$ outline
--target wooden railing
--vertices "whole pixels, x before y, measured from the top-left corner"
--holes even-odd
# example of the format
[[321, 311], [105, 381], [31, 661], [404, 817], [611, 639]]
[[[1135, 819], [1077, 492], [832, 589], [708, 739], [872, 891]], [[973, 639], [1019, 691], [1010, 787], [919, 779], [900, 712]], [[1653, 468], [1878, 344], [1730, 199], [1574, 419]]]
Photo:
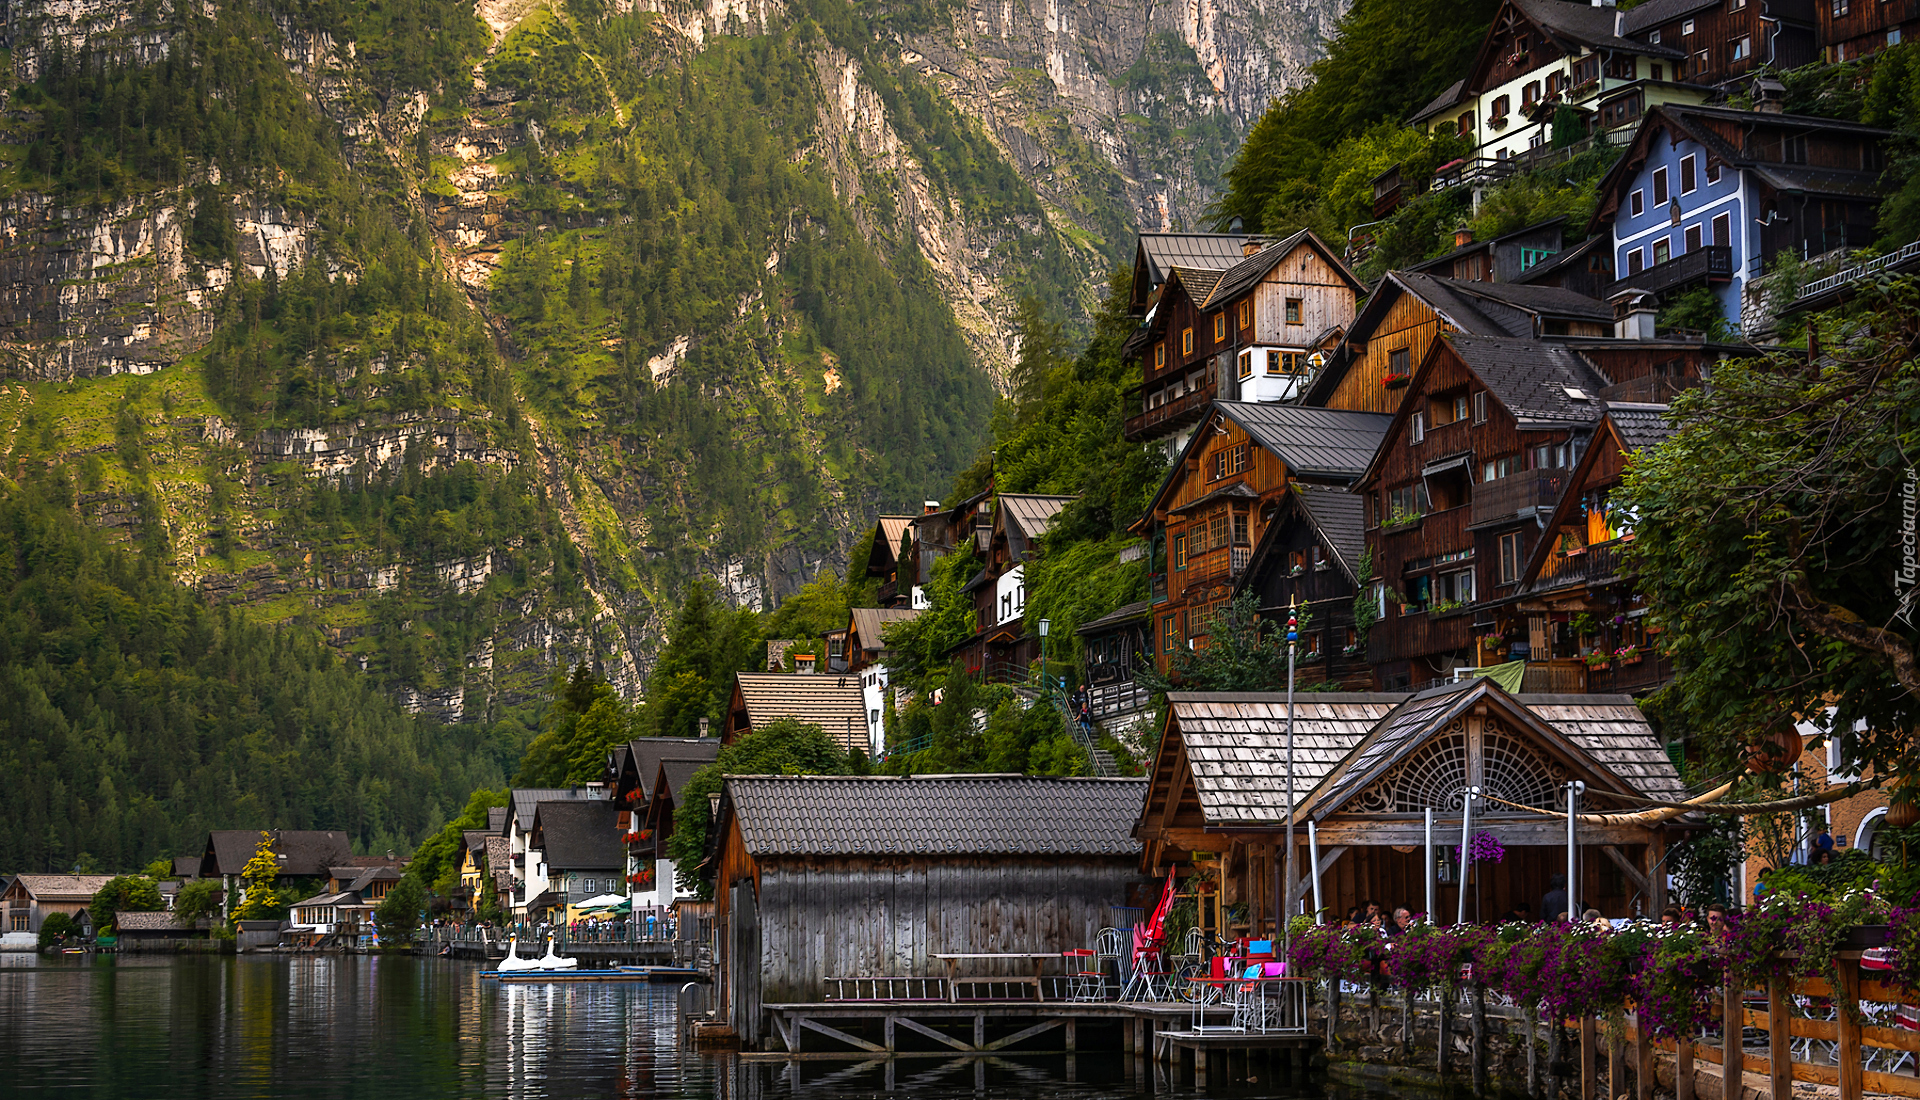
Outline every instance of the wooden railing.
[[1124, 421], [1123, 436], [1130, 441], [1138, 441], [1147, 437], [1147, 433], [1162, 428], [1171, 430], [1198, 419], [1214, 399], [1216, 386], [1206, 385], [1156, 407], [1148, 409]]
[[913, 976], [844, 976], [826, 978], [826, 999], [847, 1001], [860, 1000], [888, 1001], [893, 1000], [943, 1001], [949, 1000], [949, 991], [945, 977]]
[[1524, 509], [1549, 509], [1555, 504], [1566, 481], [1566, 473], [1548, 473], [1528, 472], [1474, 485], [1471, 506], [1470, 523], [1476, 525], [1510, 518]]

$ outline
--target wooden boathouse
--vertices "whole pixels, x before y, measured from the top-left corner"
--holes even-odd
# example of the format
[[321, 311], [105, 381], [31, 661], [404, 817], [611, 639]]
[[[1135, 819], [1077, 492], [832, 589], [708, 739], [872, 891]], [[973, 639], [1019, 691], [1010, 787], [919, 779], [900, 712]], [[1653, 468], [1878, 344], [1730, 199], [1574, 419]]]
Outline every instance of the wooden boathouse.
[[[716, 821], [716, 1013], [746, 1050], [780, 1045], [798, 1051], [802, 1028], [861, 1049], [892, 1049], [897, 1026], [952, 1049], [1000, 1049], [1062, 1023], [1039, 1018], [1061, 1006], [1043, 1003], [1041, 985], [1061, 980], [1062, 952], [1088, 949], [1139, 883], [1139, 845], [1129, 834], [1146, 792], [1145, 780], [989, 775], [899, 777], [737, 776], [727, 778]], [[884, 1036], [849, 1034], [884, 1022]], [[1112, 1014], [1118, 1006], [1088, 1006]]]

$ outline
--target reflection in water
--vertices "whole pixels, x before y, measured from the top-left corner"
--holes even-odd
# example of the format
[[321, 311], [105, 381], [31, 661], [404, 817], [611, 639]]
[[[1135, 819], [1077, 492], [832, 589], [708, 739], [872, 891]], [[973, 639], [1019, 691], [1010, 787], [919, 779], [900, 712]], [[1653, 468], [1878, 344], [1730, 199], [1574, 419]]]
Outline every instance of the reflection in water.
[[[1007, 1058], [923, 1058], [791, 1062], [775, 1059], [705, 1057], [676, 1047], [675, 986], [636, 984], [502, 984], [481, 979], [475, 966], [436, 959], [274, 956], [229, 958], [146, 956], [43, 958], [0, 954], [0, 1090], [9, 1098], [53, 1094], [86, 1097], [176, 1096], [273, 1100], [280, 1098], [613, 1097], [634, 1100], [850, 1100], [857, 1097], [1067, 1096], [1112, 1100], [1173, 1091], [1147, 1074], [1136, 1078], [1120, 1054]], [[1209, 1091], [1212, 1096], [1323, 1097], [1325, 1087], [1281, 1080]]]

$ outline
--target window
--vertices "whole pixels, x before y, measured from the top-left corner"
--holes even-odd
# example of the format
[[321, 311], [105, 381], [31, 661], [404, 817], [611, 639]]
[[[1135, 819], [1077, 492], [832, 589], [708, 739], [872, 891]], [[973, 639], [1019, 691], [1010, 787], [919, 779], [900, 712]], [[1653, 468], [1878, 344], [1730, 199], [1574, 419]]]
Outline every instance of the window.
[[1302, 641], [1302, 647], [1304, 651], [1304, 656], [1309, 659], [1319, 659], [1322, 655], [1322, 633], [1318, 632], [1306, 634]]
[[1409, 350], [1405, 348], [1400, 348], [1389, 351], [1388, 360], [1389, 373], [1397, 375], [1404, 375], [1408, 373], [1409, 355]]
[[1575, 86], [1586, 84], [1598, 80], [1600, 60], [1598, 54], [1590, 54], [1575, 61], [1572, 67], [1572, 79]]
[[1610, 79], [1631, 80], [1636, 77], [1637, 58], [1629, 54], [1616, 53], [1609, 56], [1605, 66], [1605, 75]]
[[1516, 532], [1499, 536], [1499, 568], [1500, 584], [1515, 584], [1520, 578], [1519, 574], [1522, 567], [1520, 556], [1520, 534]]
[[1490, 115], [1490, 121], [1498, 121], [1506, 119], [1510, 112], [1510, 97], [1503, 95], [1495, 98], [1492, 104]]
[[1541, 83], [1537, 81], [1527, 82], [1523, 89], [1522, 99], [1523, 107], [1531, 105], [1541, 99]]
[[1487, 422], [1487, 395], [1485, 391], [1472, 394], [1473, 408], [1473, 422], [1477, 424]]
[[1684, 235], [1684, 252], [1690, 253], [1698, 251], [1702, 246], [1702, 228], [1699, 224], [1685, 228]]
[[1421, 412], [1414, 412], [1410, 418], [1410, 445], [1419, 445], [1424, 442], [1425, 428], [1425, 414]]
[[1172, 653], [1176, 648], [1179, 640], [1178, 614], [1163, 616], [1162, 621], [1162, 652]]
[[1696, 188], [1696, 157], [1690, 154], [1682, 158], [1680, 165], [1681, 195], [1691, 194]]
[[1661, 41], [1661, 30], [1655, 29], [1649, 34], [1649, 43], [1653, 45], [1659, 45]]
[[1629, 205], [1631, 216], [1638, 217], [1644, 215], [1644, 191], [1636, 189], [1629, 195]]
[[1253, 314], [1251, 299], [1239, 303], [1238, 310], [1238, 327], [1243, 330], [1251, 327]]
[[1219, 480], [1227, 476], [1245, 471], [1249, 466], [1248, 444], [1240, 443], [1217, 451], [1211, 456], [1211, 480]]
[[1650, 68], [1650, 80], [1658, 82], [1664, 80], [1663, 66], [1659, 64], [1653, 64]]
[[1424, 482], [1417, 482], [1411, 485], [1391, 490], [1388, 495], [1388, 520], [1421, 515], [1426, 510], [1427, 498]]
[[1467, 419], [1469, 404], [1467, 394], [1459, 394], [1452, 399], [1452, 415], [1449, 422]]
[[1671, 257], [1670, 250], [1670, 242], [1666, 237], [1654, 242], [1652, 249], [1652, 263], [1656, 266], [1668, 262]]
[[1640, 91], [1636, 91], [1604, 104], [1601, 109], [1601, 124], [1603, 128], [1612, 128], [1624, 125], [1639, 117], [1641, 113], [1642, 97]]
[[1302, 300], [1298, 298], [1289, 298], [1285, 300], [1284, 315], [1286, 324], [1293, 325], [1302, 324]]
[[1644, 250], [1637, 248], [1630, 251], [1627, 255], [1628, 274], [1637, 274], [1644, 270]]
[[1782, 139], [1782, 159], [1785, 164], [1803, 165], [1807, 163], [1807, 138], [1803, 135], [1796, 135]]
[[1297, 351], [1268, 351], [1267, 356], [1267, 372], [1268, 376], [1296, 375], [1305, 373], [1305, 353]]
[[1527, 270], [1549, 259], [1557, 254], [1556, 250], [1533, 248], [1521, 248], [1521, 270]]
[[1175, 570], [1184, 570], [1187, 566], [1188, 540], [1185, 534], [1176, 535], [1174, 540], [1173, 565]]
[[1705, 175], [1707, 183], [1711, 184], [1715, 184], [1719, 182], [1721, 177], [1721, 166], [1717, 161], [1709, 160], [1707, 164]]
[[1734, 40], [1731, 44], [1730, 60], [1735, 62], [1747, 59], [1751, 54], [1751, 44], [1750, 37], [1744, 36]]
[[1254, 374], [1253, 361], [1253, 353], [1249, 351], [1242, 351], [1238, 358], [1238, 377], [1243, 380], [1250, 379]]
[[1900, 29], [1896, 27], [1887, 31], [1887, 45], [1890, 47], [1899, 45], [1902, 40], [1902, 33]]
[[1227, 320], [1225, 314], [1221, 312], [1213, 315], [1213, 342], [1222, 342], [1226, 339], [1227, 329]]
[[1531, 449], [1532, 469], [1544, 469], [1553, 467], [1555, 448], [1551, 445], [1540, 445]]
[[1712, 240], [1715, 245], [1726, 246], [1731, 245], [1730, 222], [1730, 216], [1725, 213], [1714, 216], [1712, 223]]
[[1517, 460], [1515, 456], [1505, 456], [1484, 463], [1483, 472], [1483, 483], [1497, 480], [1510, 476], [1515, 470], [1517, 466]]
[[1850, 6], [1850, 0], [1831, 0], [1831, 14], [1836, 17], [1840, 17], [1849, 14]]
[[1746, 0], [1728, 0], [1728, 11], [1736, 11], [1743, 10], [1746, 6]]
[[1690, 36], [1695, 33], [1695, 21], [1691, 19], [1683, 21], [1681, 32], [1683, 36]]
[[1439, 596], [1443, 600], [1461, 604], [1471, 604], [1474, 599], [1474, 576], [1472, 570], [1465, 570], [1439, 576]]
[[1655, 170], [1652, 177], [1652, 202], [1656, 207], [1665, 205], [1669, 198], [1668, 173], [1666, 168], [1662, 167]]
[[1154, 367], [1156, 370], [1163, 369], [1166, 364], [1166, 346], [1163, 341], [1154, 345]]
[[1233, 545], [1242, 546], [1250, 545], [1250, 515], [1244, 511], [1234, 511], [1231, 520]]
[[1466, 135], [1471, 134], [1474, 130], [1475, 121], [1472, 113], [1468, 112], [1458, 117], [1458, 132], [1462, 135]]
[[1191, 355], [1194, 349], [1194, 336], [1192, 327], [1183, 328], [1182, 335], [1182, 355]]

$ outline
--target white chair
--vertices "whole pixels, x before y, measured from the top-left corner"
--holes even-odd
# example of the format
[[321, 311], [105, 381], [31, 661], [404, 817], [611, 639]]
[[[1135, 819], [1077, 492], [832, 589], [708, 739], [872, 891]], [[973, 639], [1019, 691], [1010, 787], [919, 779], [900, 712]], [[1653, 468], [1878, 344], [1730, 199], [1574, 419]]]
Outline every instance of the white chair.
[[[1121, 962], [1125, 949], [1124, 938], [1120, 930], [1114, 927], [1103, 927], [1097, 934], [1095, 946], [1095, 968], [1101, 972], [1104, 983], [1110, 961], [1115, 979], [1113, 985], [1118, 987], [1121, 983]], [[1103, 999], [1106, 992], [1103, 986]]]

